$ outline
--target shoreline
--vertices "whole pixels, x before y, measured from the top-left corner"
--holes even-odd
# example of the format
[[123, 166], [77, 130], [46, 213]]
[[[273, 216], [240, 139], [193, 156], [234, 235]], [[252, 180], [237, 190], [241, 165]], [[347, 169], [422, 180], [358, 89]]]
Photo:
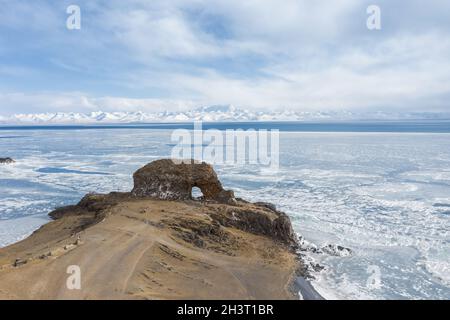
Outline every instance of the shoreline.
[[300, 293], [302, 299], [299, 300], [326, 300], [314, 287], [310, 281], [301, 276], [297, 276], [295, 280], [295, 287], [297, 288]]

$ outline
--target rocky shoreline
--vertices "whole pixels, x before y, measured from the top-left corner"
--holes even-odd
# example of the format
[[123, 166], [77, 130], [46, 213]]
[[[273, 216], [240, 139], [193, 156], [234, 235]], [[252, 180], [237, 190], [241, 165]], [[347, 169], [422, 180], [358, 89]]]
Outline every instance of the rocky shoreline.
[[[318, 298], [313, 288], [297, 279], [307, 276], [305, 266], [297, 253], [300, 248], [288, 216], [269, 203], [251, 203], [235, 197], [232, 191], [224, 190], [212, 167], [205, 163], [175, 163], [170, 160], [159, 160], [151, 163], [134, 173], [134, 188], [130, 193], [88, 194], [76, 205], [57, 209], [49, 214], [54, 221], [43, 226], [27, 239], [0, 250], [0, 298], [7, 299], [117, 299], [297, 299], [299, 289], [304, 298]], [[77, 264], [82, 271], [82, 290], [66, 290], [66, 267]], [[194, 187], [199, 187], [204, 196], [193, 200], [191, 193]]]

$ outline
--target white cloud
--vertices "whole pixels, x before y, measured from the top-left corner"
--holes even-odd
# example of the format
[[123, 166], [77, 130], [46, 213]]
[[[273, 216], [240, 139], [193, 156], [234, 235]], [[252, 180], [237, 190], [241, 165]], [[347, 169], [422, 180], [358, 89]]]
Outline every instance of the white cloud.
[[[0, 26], [15, 31], [16, 40], [0, 30], [0, 44], [8, 47], [0, 49], [0, 58], [5, 57], [14, 63], [0, 65], [0, 73], [16, 81], [0, 81], [0, 113], [45, 111], [144, 110], [159, 108], [178, 109], [200, 104], [230, 104], [257, 109], [265, 108], [318, 109], [350, 109], [447, 110], [450, 93], [450, 23], [444, 19], [442, 12], [450, 5], [431, 0], [424, 9], [419, 1], [413, 0], [404, 6], [391, 1], [381, 0], [383, 30], [371, 32], [366, 29], [366, 8], [370, 1], [350, 0], [327, 1], [275, 0], [189, 0], [79, 1], [82, 12], [82, 30], [78, 33], [71, 33], [64, 29], [64, 21], [59, 25], [59, 19], [64, 17], [64, 5], [58, 6], [42, 0], [30, 3], [9, 3], [0, 14]], [[28, 53], [35, 59], [24, 64], [13, 57]], [[29, 87], [22, 84], [25, 77]], [[26, 37], [31, 30], [32, 40]], [[56, 70], [49, 70], [48, 63]]]
[[106, 111], [136, 111], [155, 112], [169, 110], [179, 110], [188, 109], [199, 105], [199, 101], [187, 100], [153, 99], [135, 99], [131, 98], [106, 96], [102, 97], [93, 97], [81, 92], [57, 93], [59, 92], [49, 92], [45, 93], [0, 93], [0, 101], [2, 101], [2, 106], [0, 110], [4, 114], [14, 114], [26, 109], [30, 113], [61, 112], [71, 112], [75, 111], [79, 112]]
[[423, 110], [430, 111], [444, 111], [449, 109], [445, 99], [450, 93], [450, 62], [443, 53], [450, 52], [450, 42], [440, 33], [430, 33], [418, 36], [408, 35], [376, 42], [370, 48], [348, 48], [335, 53], [324, 60], [313, 58], [309, 61], [304, 61], [301, 57], [285, 61], [280, 61], [261, 70], [266, 75], [258, 78], [249, 78], [228, 76], [210, 69], [203, 69], [197, 74], [170, 73], [166, 74], [133, 74], [130, 83], [139, 83], [144, 87], [154, 87], [159, 80], [165, 89], [178, 88], [174, 93], [200, 101], [206, 104], [233, 104], [248, 107], [278, 109], [283, 107], [306, 110], [320, 109], [324, 110], [341, 109], [393, 109], [413, 111]]

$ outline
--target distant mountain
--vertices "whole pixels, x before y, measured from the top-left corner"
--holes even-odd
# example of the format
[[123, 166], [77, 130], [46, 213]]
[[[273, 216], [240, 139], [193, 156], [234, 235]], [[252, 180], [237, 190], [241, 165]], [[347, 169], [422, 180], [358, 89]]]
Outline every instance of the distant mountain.
[[167, 111], [163, 112], [148, 113], [142, 112], [104, 112], [100, 111], [88, 113], [74, 113], [76, 112], [62, 113], [16, 114], [11, 116], [0, 116], [0, 124], [7, 125], [15, 125], [78, 124], [92, 124], [157, 123], [201, 121], [206, 122], [243, 121], [341, 121], [364, 120], [403, 120], [438, 119], [450, 119], [450, 114], [442, 113], [391, 113], [381, 112], [361, 113], [346, 111], [335, 111], [327, 112], [319, 111], [315, 112], [289, 111], [290, 110], [267, 112], [246, 110], [237, 108], [231, 105], [224, 106], [207, 106], [188, 111], [172, 112]]

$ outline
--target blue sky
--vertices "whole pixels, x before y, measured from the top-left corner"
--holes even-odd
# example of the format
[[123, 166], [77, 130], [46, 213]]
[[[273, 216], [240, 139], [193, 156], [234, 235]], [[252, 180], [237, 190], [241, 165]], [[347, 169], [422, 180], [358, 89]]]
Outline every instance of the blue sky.
[[[450, 84], [450, 2], [435, 0], [428, 1], [302, 0], [172, 0], [42, 1], [0, 0], [0, 114], [49, 112], [128, 111], [151, 111], [188, 109], [201, 105], [228, 104], [259, 110], [340, 110], [410, 112], [414, 111], [449, 112]], [[366, 28], [366, 9], [371, 3], [381, 7], [382, 30], [371, 31]], [[81, 7], [81, 30], [66, 29], [67, 8], [71, 3]]]

